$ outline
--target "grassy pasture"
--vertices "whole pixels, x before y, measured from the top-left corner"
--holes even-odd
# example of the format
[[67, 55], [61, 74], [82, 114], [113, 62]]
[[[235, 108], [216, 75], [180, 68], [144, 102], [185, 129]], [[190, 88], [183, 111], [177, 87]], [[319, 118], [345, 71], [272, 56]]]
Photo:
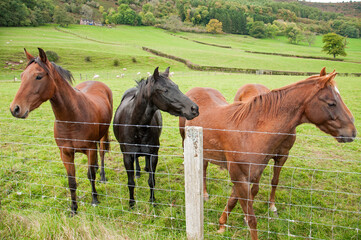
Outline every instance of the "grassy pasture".
[[[68, 218], [70, 198], [65, 170], [53, 137], [53, 114], [49, 102], [43, 104], [25, 120], [12, 118], [8, 108], [19, 86], [20, 82], [0, 81], [0, 127], [1, 131], [0, 154], [2, 163], [0, 169], [0, 236], [6, 239], [70, 239], [74, 238], [95, 239], [185, 239], [184, 188], [181, 141], [177, 127], [178, 119], [163, 112], [164, 125], [156, 180], [156, 196], [158, 205], [154, 208], [148, 204], [149, 193], [146, 172], [136, 182], [137, 186], [135, 195], [137, 202], [135, 209], [128, 209], [128, 193], [126, 175], [119, 147], [111, 130], [111, 152], [106, 155], [106, 172], [108, 180], [106, 184], [96, 183], [101, 203], [98, 207], [91, 207], [90, 185], [86, 175], [86, 157], [80, 153], [76, 155], [79, 209], [78, 217]], [[179, 53], [196, 58], [195, 63], [200, 63], [205, 56], [196, 56], [195, 48], [216, 55], [208, 60], [226, 64], [228, 55], [223, 55], [212, 47], [204, 46], [172, 36], [161, 30], [150, 28], [135, 28], [120, 26], [114, 29], [98, 28], [93, 32], [91, 27], [73, 26], [66, 30], [113, 45], [91, 41], [55, 30], [51, 27], [29, 28], [0, 28], [0, 63], [13, 59], [24, 59], [21, 48], [25, 47], [35, 54], [37, 46], [56, 51], [61, 57], [59, 64], [73, 72], [77, 83], [83, 81], [86, 74], [90, 78], [96, 73], [113, 90], [115, 110], [125, 90], [133, 86], [138, 72], [143, 76], [159, 65], [163, 71], [168, 64], [175, 73], [173, 79], [184, 93], [194, 86], [218, 88], [231, 103], [238, 88], [247, 83], [261, 83], [272, 89], [303, 79], [302, 77], [229, 74], [190, 71], [181, 64], [150, 55], [139, 49], [143, 44], [175, 55]], [[276, 199], [280, 217], [275, 217], [268, 210], [267, 203], [272, 175], [272, 163], [264, 172], [259, 193], [254, 204], [260, 239], [294, 239], [312, 237], [318, 239], [360, 239], [361, 233], [355, 229], [361, 228], [361, 196], [360, 137], [353, 143], [341, 144], [311, 125], [302, 125], [297, 128], [298, 137], [289, 159], [282, 171]], [[210, 200], [205, 203], [205, 233], [207, 239], [233, 238], [238, 239], [250, 238], [248, 231], [243, 224], [243, 215], [239, 204], [233, 211], [229, 219], [227, 232], [223, 235], [216, 234], [218, 220], [232, 188], [227, 173], [211, 165], [208, 170], [208, 185]], [[344, 101], [355, 117], [356, 128], [360, 131], [361, 111], [359, 107], [360, 91], [359, 78], [349, 77], [336, 77], [337, 83]], [[351, 63], [336, 67], [337, 62], [326, 61], [329, 70], [334, 68], [340, 72], [352, 69]], [[22, 66], [13, 72], [1, 66], [1, 81], [14, 75], [18, 75]], [[312, 71], [303, 65], [307, 60], [297, 59], [301, 71]], [[112, 61], [115, 57], [121, 60], [120, 67], [112, 67]], [[116, 78], [123, 67], [127, 67], [125, 78]], [[84, 56], [91, 56], [94, 60], [89, 63], [84, 61]], [[240, 36], [223, 36], [229, 41]], [[289, 59], [280, 58], [286, 68]], [[132, 63], [132, 57], [138, 59], [137, 63]], [[314, 66], [314, 71], [319, 71], [321, 67]], [[6, 45], [7, 38], [12, 41]], [[143, 159], [140, 166], [145, 167]]]

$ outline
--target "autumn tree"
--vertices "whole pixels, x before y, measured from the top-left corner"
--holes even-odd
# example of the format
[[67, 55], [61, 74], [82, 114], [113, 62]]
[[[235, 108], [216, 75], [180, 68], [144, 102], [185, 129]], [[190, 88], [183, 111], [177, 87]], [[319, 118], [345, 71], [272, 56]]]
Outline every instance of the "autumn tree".
[[220, 20], [215, 19], [211, 19], [207, 25], [206, 24], [206, 28], [207, 32], [214, 33], [222, 33], [222, 22], [218, 21]]
[[346, 56], [345, 48], [344, 39], [343, 37], [335, 33], [328, 33], [323, 36], [322, 40], [324, 44], [322, 51], [325, 52], [330, 55], [333, 55], [334, 58], [339, 55], [344, 56]]

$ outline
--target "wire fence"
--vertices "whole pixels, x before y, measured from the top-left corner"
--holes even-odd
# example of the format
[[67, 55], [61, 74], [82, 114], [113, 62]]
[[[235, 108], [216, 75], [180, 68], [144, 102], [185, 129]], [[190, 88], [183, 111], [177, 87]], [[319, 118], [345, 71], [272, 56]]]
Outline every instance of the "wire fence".
[[[276, 194], [276, 205], [278, 209], [278, 216], [269, 210], [270, 204], [269, 197], [272, 186], [273, 163], [253, 165], [266, 167], [259, 183], [260, 191], [254, 200], [255, 215], [258, 221], [258, 232], [260, 239], [296, 238], [319, 239], [357, 239], [361, 237], [360, 229], [361, 225], [361, 174], [359, 152], [359, 136], [350, 146], [338, 144], [331, 136], [312, 134], [297, 134], [298, 139], [282, 170]], [[186, 219], [185, 215], [183, 151], [177, 127], [164, 125], [161, 141], [158, 166], [155, 174], [156, 184], [155, 188], [156, 208], [149, 203], [149, 190], [147, 172], [142, 170], [140, 178], [136, 180], [135, 208], [129, 208], [129, 200], [126, 171], [122, 162], [122, 153], [119, 148], [119, 144], [114, 140], [110, 141], [111, 149], [106, 155], [105, 167], [107, 183], [96, 182], [100, 203], [96, 208], [91, 205], [91, 190], [87, 174], [87, 160], [85, 155], [77, 154], [75, 162], [79, 213], [122, 222], [131, 225], [137, 225], [141, 228], [150, 228], [185, 235]], [[1, 207], [9, 211], [39, 211], [70, 212], [70, 197], [66, 171], [60, 159], [59, 151], [52, 135], [53, 120], [34, 118], [21, 120], [1, 116], [2, 136], [0, 146], [2, 163], [0, 169], [1, 181]], [[209, 200], [204, 202], [204, 226], [205, 238], [210, 239], [226, 238], [235, 239], [242, 239], [249, 236], [248, 226], [243, 225], [244, 212], [238, 206], [233, 210], [226, 227], [226, 233], [222, 235], [217, 234], [218, 220], [230, 196], [232, 184], [228, 173], [211, 164], [208, 168], [206, 181], [208, 186]], [[231, 152], [233, 154], [243, 154], [268, 156], [270, 153], [243, 152], [239, 149]], [[286, 134], [249, 131], [235, 131], [241, 134]], [[204, 129], [204, 131], [228, 131], [220, 129]], [[93, 123], [71, 122], [75, 124], [95, 124]], [[308, 153], [314, 146], [316, 150]], [[327, 148], [331, 143], [332, 151]], [[215, 151], [210, 148], [203, 151]], [[125, 127], [141, 127], [128, 125]], [[214, 159], [206, 159], [212, 161], [219, 161]]]
[[[281, 172], [276, 194], [277, 216], [270, 208], [270, 197], [274, 167], [272, 160], [267, 164], [252, 164], [253, 167], [265, 167], [259, 184], [260, 191], [254, 200], [254, 209], [258, 223], [257, 228], [259, 239], [361, 239], [361, 178], [360, 137], [356, 137], [353, 143], [339, 144], [331, 136], [324, 134], [320, 131], [306, 126], [296, 133], [297, 139]], [[120, 222], [126, 226], [137, 226], [136, 231], [152, 229], [157, 233], [163, 233], [170, 238], [186, 238], [185, 189], [182, 142], [175, 118], [163, 115], [165, 121], [162, 131], [158, 165], [155, 174], [155, 193], [156, 203], [154, 207], [149, 201], [148, 171], [141, 170], [141, 177], [136, 179], [134, 208], [129, 208], [129, 195], [126, 170], [123, 163], [123, 155], [110, 127], [110, 151], [105, 154], [105, 169], [107, 182], [101, 184], [98, 172], [96, 182], [100, 204], [95, 208], [91, 203], [91, 187], [87, 176], [88, 160], [84, 154], [75, 154], [75, 161], [77, 188], [78, 214], [114, 222]], [[60, 157], [60, 152], [53, 135], [54, 116], [49, 106], [44, 106], [34, 111], [28, 119], [24, 120], [11, 117], [6, 105], [0, 113], [0, 155], [1, 159], [0, 172], [0, 208], [10, 212], [19, 212], [29, 214], [49, 212], [55, 214], [63, 213], [70, 214], [71, 201], [67, 175]], [[244, 225], [244, 213], [238, 203], [228, 218], [225, 234], [218, 234], [219, 220], [231, 193], [233, 184], [227, 170], [220, 170], [218, 166], [211, 163], [208, 167], [206, 180], [209, 200], [204, 202], [204, 235], [206, 239], [241, 239], [250, 238], [248, 226]], [[129, 70], [121, 69], [113, 72], [75, 73], [74, 76], [78, 82], [91, 79], [102, 80], [127, 79], [131, 79], [122, 88], [134, 85], [134, 79], [146, 77], [148, 73], [133, 72]], [[214, 84], [219, 84], [219, 79], [230, 85], [238, 75], [232, 73], [192, 72], [176, 72], [173, 77], [182, 79], [193, 78], [184, 84], [194, 86], [190, 81], [202, 79], [208, 84]], [[232, 130], [237, 133], [260, 136], [265, 134], [290, 136], [294, 134], [282, 133]], [[274, 156], [268, 152], [246, 152], [241, 149], [235, 149], [227, 154], [246, 154], [250, 156]], [[12, 88], [14, 80], [17, 76], [0, 76], [0, 82]], [[347, 90], [353, 94], [344, 98], [354, 98], [361, 91], [357, 87]], [[222, 129], [203, 129], [203, 131], [231, 131]], [[124, 90], [120, 88], [113, 91], [114, 97]], [[144, 159], [140, 157], [140, 166], [144, 168]], [[57, 139], [60, 140], [86, 141], [81, 139]], [[95, 123], [68, 122], [74, 124], [93, 124]], [[227, 151], [212, 149], [202, 149], [206, 151]], [[219, 159], [205, 159], [216, 163]], [[11, 93], [3, 91], [4, 98]], [[124, 127], [145, 127], [128, 125]]]

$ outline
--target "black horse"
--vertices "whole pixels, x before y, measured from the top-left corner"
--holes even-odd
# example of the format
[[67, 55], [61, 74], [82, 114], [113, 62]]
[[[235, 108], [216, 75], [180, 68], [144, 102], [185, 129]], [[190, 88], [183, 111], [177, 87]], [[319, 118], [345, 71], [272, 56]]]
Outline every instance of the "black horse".
[[136, 87], [129, 89], [125, 92], [114, 116], [113, 127], [114, 133], [120, 145], [128, 178], [128, 185], [130, 197], [129, 204], [131, 208], [135, 204], [134, 193], [135, 184], [134, 179], [134, 161], [138, 161], [138, 157], [145, 156], [146, 165], [144, 170], [149, 172], [149, 177], [148, 182], [150, 189], [150, 197], [149, 201], [153, 203], [155, 200], [154, 194], [155, 178], [154, 173], [155, 173], [158, 160], [159, 138], [161, 134], [162, 124], [162, 118], [159, 109], [176, 116], [182, 116], [190, 120], [199, 115], [198, 106], [180, 91], [177, 85], [169, 79], [169, 66], [164, 73], [159, 73], [157, 66], [152, 76], [138, 82]]

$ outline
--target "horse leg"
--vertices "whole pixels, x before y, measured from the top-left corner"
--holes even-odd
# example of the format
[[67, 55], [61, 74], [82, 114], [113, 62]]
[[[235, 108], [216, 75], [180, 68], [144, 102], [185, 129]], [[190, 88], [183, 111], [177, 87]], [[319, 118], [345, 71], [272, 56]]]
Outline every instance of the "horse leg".
[[100, 143], [100, 148], [101, 166], [100, 176], [101, 176], [100, 182], [105, 183], [107, 180], [105, 176], [104, 162], [105, 158], [105, 154], [110, 148], [109, 138], [108, 131], [107, 131], [105, 135], [101, 138]]
[[270, 210], [275, 214], [273, 215], [278, 216], [277, 209], [275, 205], [275, 194], [277, 186], [279, 182], [279, 178], [282, 167], [286, 161], [288, 157], [289, 156], [283, 156], [281, 157], [273, 159], [275, 160], [273, 178], [271, 184], [272, 184], [272, 188], [270, 196], [270, 201], [269, 199], [270, 205]]
[[141, 174], [141, 170], [139, 162], [139, 158], [137, 157], [135, 157], [136, 170], [136, 174], [135, 178], [138, 178], [136, 179], [140, 178]]
[[247, 221], [247, 223], [250, 229], [251, 237], [252, 240], [256, 240], [258, 239], [257, 232], [257, 221], [256, 217], [254, 213], [253, 205], [252, 194], [250, 191], [250, 183], [246, 183], [244, 182], [242, 183], [238, 182], [236, 183], [235, 184], [235, 190], [244, 213], [245, 213]]
[[96, 159], [98, 158], [96, 146], [95, 145], [95, 149], [91, 149], [87, 151], [88, 161], [88, 178], [91, 184], [92, 190], [92, 205], [99, 205], [98, 196], [95, 186], [96, 174], [96, 164], [98, 160]]
[[66, 169], [68, 177], [68, 183], [70, 191], [72, 203], [71, 204], [71, 214], [73, 215], [77, 213], [77, 208], [78, 210], [76, 191], [77, 187], [75, 171], [74, 158], [74, 152], [70, 150], [65, 150], [60, 148], [61, 156], [62, 161]]
[[127, 173], [128, 180], [129, 198], [129, 204], [130, 208], [134, 207], [135, 203], [134, 194], [135, 183], [134, 178], [134, 157], [131, 155], [127, 154], [123, 154], [123, 159], [124, 163]]
[[225, 225], [231, 212], [236, 205], [238, 198], [237, 200], [236, 192], [233, 185], [232, 190], [232, 192], [227, 204], [219, 220], [220, 229], [216, 232], [220, 233], [224, 233], [226, 229], [226, 227]]
[[[259, 190], [259, 183], [262, 175], [260, 174], [253, 183], [252, 185], [251, 192], [251, 200], [250, 205], [251, 203], [253, 208], [254, 199], [257, 194], [258, 194]], [[247, 225], [248, 221], [247, 215], [246, 217], [245, 215], [244, 220], [245, 225]]]
[[204, 200], [207, 201], [209, 200], [209, 195], [207, 191], [207, 181], [206, 183], [207, 177], [206, 179], [207, 172], [208, 162], [209, 161], [205, 160], [203, 162], [203, 192]]
[[145, 161], [149, 161], [150, 168], [149, 175], [148, 184], [150, 188], [150, 197], [149, 202], [153, 203], [154, 205], [155, 201], [154, 191], [155, 183], [155, 173], [158, 161], [158, 155], [150, 155], [152, 156], [147, 156], [145, 157], [150, 159]]

